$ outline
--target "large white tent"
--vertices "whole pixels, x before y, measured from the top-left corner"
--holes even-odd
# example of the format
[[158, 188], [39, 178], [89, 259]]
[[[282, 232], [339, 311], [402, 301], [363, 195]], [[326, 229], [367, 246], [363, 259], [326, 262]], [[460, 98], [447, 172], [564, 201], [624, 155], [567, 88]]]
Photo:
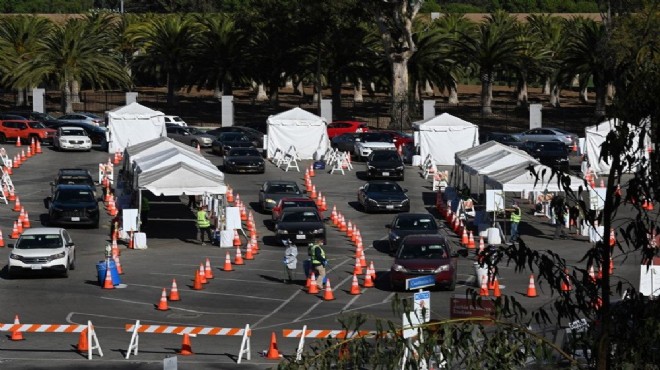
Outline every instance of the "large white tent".
[[214, 173], [204, 170], [183, 162], [180, 162], [142, 173], [138, 176], [137, 185], [140, 190], [145, 189], [151, 191], [154, 195], [173, 196], [178, 196], [183, 194], [190, 195], [217, 194], [226, 194], [226, 186], [222, 174]]
[[316, 153], [323, 154], [330, 147], [330, 143], [327, 133], [327, 123], [324, 118], [318, 116], [299, 108], [293, 108], [293, 109], [271, 116], [267, 120], [267, 157], [272, 159], [277, 149], [284, 152], [288, 152], [293, 146], [300, 159], [314, 159]]
[[[553, 192], [564, 191], [564, 186], [559, 184], [557, 175], [552, 173], [552, 169], [544, 165], [538, 164], [534, 166], [534, 170], [537, 175], [536, 177], [527, 166], [510, 167], [492, 173], [485, 176], [485, 183], [492, 188], [497, 189], [501, 189], [506, 192], [517, 192], [546, 191]], [[578, 191], [580, 186], [585, 189], [584, 180], [571, 175], [568, 178], [571, 184], [565, 183], [572, 191]]]
[[479, 133], [478, 126], [447, 113], [444, 113], [439, 115], [425, 120], [419, 121], [413, 123], [413, 128], [419, 132], [419, 144], [421, 158], [426, 158], [430, 153], [437, 165], [455, 165], [455, 153], [479, 145]]
[[127, 147], [124, 151], [124, 170], [130, 172], [133, 170], [132, 163], [139, 158], [153, 154], [169, 148], [175, 148], [180, 151], [187, 151], [191, 153], [198, 154], [194, 148], [166, 137], [160, 137], [145, 142]]
[[171, 147], [151, 154], [136, 158], [132, 163], [133, 173], [139, 176], [141, 172], [149, 171], [175, 163], [182, 162], [186, 163], [194, 167], [211, 172], [219, 172], [216, 166], [212, 164], [209, 160], [196, 153], [181, 150], [175, 147]]
[[[602, 122], [597, 125], [591, 126], [585, 128], [585, 152], [589, 161], [590, 169], [597, 174], [604, 174], [609, 173], [611, 159], [606, 162], [605, 160], [600, 158], [601, 147], [609, 132], [626, 124], [615, 118], [614, 118], [609, 120]], [[644, 144], [641, 148], [636, 145], [630, 148], [627, 154], [639, 158], [647, 156], [646, 148], [650, 142], [648, 135], [644, 140]], [[638, 127], [628, 124], [628, 129], [638, 136], [642, 129]], [[626, 170], [635, 170], [634, 166]]]
[[109, 143], [108, 148], [109, 152], [113, 153], [117, 151], [122, 151], [129, 146], [145, 142], [160, 137], [166, 137], [166, 127], [164, 119], [164, 113], [152, 109], [135, 102], [125, 106], [116, 108], [107, 113], [108, 139]]

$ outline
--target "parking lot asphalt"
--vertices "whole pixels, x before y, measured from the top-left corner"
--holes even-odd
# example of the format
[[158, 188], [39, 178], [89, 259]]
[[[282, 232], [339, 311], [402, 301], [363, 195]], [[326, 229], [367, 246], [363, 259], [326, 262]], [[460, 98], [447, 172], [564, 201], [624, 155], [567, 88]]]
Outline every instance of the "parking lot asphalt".
[[[282, 338], [282, 329], [341, 329], [339, 321], [342, 314], [358, 313], [399, 323], [401, 318], [393, 314], [391, 307], [395, 295], [410, 299], [412, 292], [392, 292], [387, 283], [387, 274], [393, 258], [386, 253], [387, 225], [394, 214], [365, 214], [357, 209], [357, 188], [364, 183], [362, 164], [354, 163], [355, 169], [343, 175], [317, 171], [313, 181], [319, 191], [326, 196], [329, 209], [334, 206], [358, 227], [364, 240], [366, 260], [374, 263], [377, 273], [376, 288], [364, 289], [362, 295], [350, 295], [355, 247], [328, 222], [326, 253], [330, 261], [328, 274], [336, 300], [324, 301], [321, 296], [305, 293], [302, 263], [307, 248], [299, 247], [298, 280], [293, 284], [284, 284], [283, 247], [275, 243], [269, 225], [270, 215], [258, 212], [258, 187], [266, 179], [291, 179], [303, 184], [303, 172], [285, 172], [269, 163], [264, 175], [226, 175], [226, 181], [255, 214], [261, 252], [243, 266], [234, 266], [234, 272], [222, 271], [227, 249], [200, 244], [197, 240], [193, 213], [186, 207], [187, 199], [157, 198], [152, 200], [149, 224], [146, 228], [148, 249], [132, 250], [121, 244], [122, 289], [104, 290], [98, 285], [96, 264], [103, 259], [109, 233], [110, 217], [103, 212], [100, 229], [69, 228], [77, 247], [77, 267], [67, 279], [43, 274], [9, 279], [4, 266], [0, 275], [0, 323], [12, 323], [17, 314], [21, 323], [44, 324], [85, 324], [92, 321], [105, 356], [96, 356], [90, 361], [74, 350], [79, 337], [75, 334], [24, 333], [25, 341], [11, 341], [7, 333], [0, 338], [0, 368], [5, 369], [161, 369], [163, 358], [174, 355], [181, 346], [181, 336], [141, 333], [138, 354], [124, 360], [131, 336], [123, 328], [139, 319], [142, 324], [242, 328], [249, 323], [251, 330], [251, 360], [235, 365], [242, 337], [220, 336], [198, 336], [191, 339], [194, 356], [178, 356], [179, 369], [272, 368], [277, 362], [263, 358], [259, 353], [268, 349], [271, 333], [276, 333], [280, 352], [287, 357], [294, 354], [299, 339]], [[108, 154], [94, 150], [88, 153], [63, 153], [44, 146], [43, 153], [28, 159], [11, 177], [21, 201], [29, 215], [33, 228], [46, 218], [43, 200], [50, 192], [49, 184], [60, 167], [86, 167], [96, 176], [99, 164], [108, 161]], [[580, 236], [560, 241], [551, 240], [552, 227], [546, 219], [532, 217], [532, 205], [524, 203], [521, 235], [536, 250], [552, 250], [566, 258], [569, 265], [576, 265], [591, 244]], [[539, 297], [525, 298], [530, 272], [516, 273], [513, 266], [501, 266], [499, 279], [505, 294], [514, 296], [529, 310], [552, 305], [554, 298], [542, 283], [537, 286]], [[459, 259], [456, 292], [433, 291], [431, 295], [432, 318], [449, 318], [449, 297], [464, 294], [474, 281], [474, 255]], [[431, 190], [431, 181], [421, 178], [418, 167], [407, 167], [404, 185], [411, 199], [411, 212], [434, 211], [435, 194]], [[639, 260], [615, 255], [615, 278], [637, 284]], [[215, 276], [202, 290], [191, 290], [194, 273], [208, 257]], [[155, 310], [163, 288], [170, 288], [172, 279], [176, 279], [182, 301], [169, 303], [169, 311]], [[0, 204], [0, 227], [7, 244], [16, 215], [11, 204]], [[0, 247], [0, 258], [5, 266], [10, 249]], [[219, 166], [222, 158], [209, 153], [202, 154]], [[5, 144], [10, 158], [21, 148]], [[457, 247], [458, 237], [446, 230]], [[302, 161], [301, 168], [309, 167], [310, 161]], [[620, 222], [625, 222], [626, 213], [620, 213]]]

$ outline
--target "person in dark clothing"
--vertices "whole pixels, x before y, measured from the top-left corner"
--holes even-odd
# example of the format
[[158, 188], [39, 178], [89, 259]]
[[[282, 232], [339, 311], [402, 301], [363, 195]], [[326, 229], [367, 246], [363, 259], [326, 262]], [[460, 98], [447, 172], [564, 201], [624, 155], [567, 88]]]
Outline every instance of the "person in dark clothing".
[[188, 205], [187, 205], [191, 210], [195, 210], [198, 208], [197, 201], [197, 197], [194, 195], [189, 195], [188, 198]]
[[551, 202], [551, 206], [553, 211], [553, 215], [555, 223], [555, 229], [554, 233], [553, 240], [559, 238], [564, 238], [567, 236], [564, 230], [567, 215], [565, 202], [564, 198], [560, 196], [555, 196]]

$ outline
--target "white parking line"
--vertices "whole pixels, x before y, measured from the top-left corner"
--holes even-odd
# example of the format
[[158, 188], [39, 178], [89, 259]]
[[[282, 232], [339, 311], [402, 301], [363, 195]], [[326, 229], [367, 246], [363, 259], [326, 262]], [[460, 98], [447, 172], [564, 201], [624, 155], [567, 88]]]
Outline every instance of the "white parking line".
[[[319, 305], [325, 301], [321, 300], [311, 306], [310, 308], [297, 318], [292, 321], [295, 322], [299, 321], [305, 316], [312, 311]], [[344, 279], [339, 283], [334, 286], [333, 289], [335, 290], [349, 280], [352, 280], [352, 275], [350, 275]], [[350, 261], [351, 260], [347, 259], [334, 266], [328, 273], [332, 272], [338, 268], [342, 265]]]
[[[194, 291], [194, 293], [201, 294], [217, 295], [230, 296], [245, 298], [255, 299], [268, 300], [279, 301], [283, 301], [283, 299], [265, 297], [253, 296], [241, 294], [233, 294], [227, 293], [211, 292], [201, 291], [197, 290], [199, 291]], [[133, 286], [145, 287], [158, 289], [162, 289], [161, 287], [153, 286], [149, 285], [135, 284], [130, 284]]]
[[[170, 307], [171, 310], [174, 310], [199, 314], [214, 315], [226, 315], [249, 316], [254, 316], [258, 317], [262, 315], [259, 314], [251, 314], [239, 312], [221, 312], [217, 311], [213, 312], [200, 311], [187, 309], [174, 307]], [[154, 304], [152, 303], [141, 302], [122, 299], [113, 298], [107, 297], [100, 297], [100, 299], [110, 300], [117, 301], [125, 303], [139, 304], [140, 305], [154, 306]]]

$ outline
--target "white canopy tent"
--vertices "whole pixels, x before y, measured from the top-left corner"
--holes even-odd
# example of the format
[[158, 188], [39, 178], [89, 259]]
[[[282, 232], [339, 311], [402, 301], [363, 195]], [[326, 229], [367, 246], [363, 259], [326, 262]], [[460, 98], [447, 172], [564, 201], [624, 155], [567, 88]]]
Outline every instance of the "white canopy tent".
[[[552, 169], [546, 165], [537, 164], [533, 167], [538, 176], [538, 180], [527, 166], [505, 168], [494, 172], [485, 176], [485, 184], [495, 189], [501, 189], [506, 192], [521, 192], [542, 191], [555, 192], [564, 191], [564, 187], [559, 185], [557, 175], [552, 176]], [[568, 187], [573, 191], [578, 191], [580, 186], [585, 189], [584, 180], [575, 176], [569, 175], [570, 184]]]
[[132, 163], [133, 172], [138, 178], [144, 171], [150, 171], [179, 162], [186, 163], [196, 168], [213, 173], [217, 173], [223, 176], [223, 174], [210, 161], [198, 154], [180, 150], [179, 148], [174, 147], [137, 158]]
[[272, 159], [277, 149], [286, 152], [293, 146], [300, 159], [314, 159], [316, 153], [323, 154], [330, 147], [330, 143], [327, 133], [327, 123], [324, 118], [318, 116], [299, 108], [293, 108], [293, 109], [271, 116], [267, 120], [267, 157]]
[[160, 137], [166, 137], [166, 127], [163, 113], [152, 109], [135, 102], [125, 106], [116, 108], [107, 113], [108, 139], [109, 143], [108, 148], [109, 152], [123, 151], [126, 147], [144, 142]]
[[[617, 126], [622, 126], [626, 124], [615, 118], [602, 122], [597, 125], [591, 126], [585, 128], [585, 152], [589, 161], [590, 169], [597, 174], [604, 174], [609, 173], [610, 168], [609, 159], [608, 163], [600, 157], [601, 147], [610, 131], [615, 130]], [[648, 157], [646, 150], [650, 143], [650, 138], [647, 136], [644, 141], [644, 145], [640, 148], [636, 146], [629, 148], [628, 154], [637, 158]], [[639, 135], [641, 128], [628, 124], [630, 131]], [[627, 169], [634, 171], [635, 167]]]
[[183, 195], [225, 194], [227, 189], [221, 172], [215, 173], [209, 172], [183, 162], [179, 162], [148, 171], [144, 172], [139, 175], [137, 181], [137, 185], [139, 190], [147, 189], [156, 195], [171, 196]]
[[447, 113], [444, 113], [426, 120], [418, 121], [413, 123], [413, 128], [419, 132], [419, 143], [415, 143], [420, 147], [420, 154], [423, 159], [430, 154], [433, 158], [436, 165], [455, 165], [455, 153], [479, 145], [479, 133], [478, 126]]
[[171, 148], [175, 148], [180, 151], [185, 151], [199, 155], [194, 148], [166, 137], [161, 137], [127, 147], [124, 151], [124, 171], [132, 171], [132, 162], [139, 158]]

